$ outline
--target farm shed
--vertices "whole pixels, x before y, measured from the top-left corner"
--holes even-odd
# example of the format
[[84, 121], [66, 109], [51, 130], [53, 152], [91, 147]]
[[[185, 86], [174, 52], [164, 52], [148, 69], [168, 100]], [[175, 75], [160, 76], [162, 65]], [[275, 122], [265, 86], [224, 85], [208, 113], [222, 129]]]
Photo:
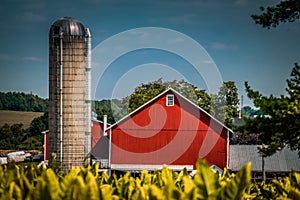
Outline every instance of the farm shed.
[[[255, 179], [262, 179], [262, 156], [258, 153], [258, 149], [259, 145], [230, 145], [230, 157], [229, 168], [232, 172], [236, 172], [240, 170], [245, 163], [251, 162], [252, 177]], [[300, 160], [296, 151], [292, 151], [286, 147], [280, 151], [269, 157], [265, 157], [265, 168], [267, 180], [268, 179], [283, 177], [287, 176], [292, 170], [300, 172]]]

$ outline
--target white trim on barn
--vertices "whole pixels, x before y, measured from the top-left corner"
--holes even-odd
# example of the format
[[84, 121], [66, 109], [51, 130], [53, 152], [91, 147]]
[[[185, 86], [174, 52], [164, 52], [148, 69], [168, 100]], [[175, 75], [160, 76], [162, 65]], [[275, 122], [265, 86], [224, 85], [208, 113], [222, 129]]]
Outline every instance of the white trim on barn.
[[193, 165], [152, 165], [134, 164], [111, 164], [111, 170], [128, 171], [136, 171], [147, 170], [151, 171], [156, 170], [160, 170], [164, 167], [166, 167], [175, 171], [179, 171], [184, 169], [185, 167], [188, 171], [192, 171], [193, 169]]

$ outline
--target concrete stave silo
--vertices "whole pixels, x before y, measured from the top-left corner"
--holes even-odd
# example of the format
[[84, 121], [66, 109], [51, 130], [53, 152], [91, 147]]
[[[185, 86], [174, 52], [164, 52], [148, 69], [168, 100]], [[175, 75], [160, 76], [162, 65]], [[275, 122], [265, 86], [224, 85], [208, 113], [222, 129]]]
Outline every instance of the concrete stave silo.
[[54, 22], [50, 29], [49, 36], [49, 154], [56, 153], [57, 160], [61, 162], [62, 170], [67, 171], [74, 167], [82, 167], [89, 163], [90, 141], [90, 135], [91, 125], [89, 116], [91, 112], [90, 89], [90, 60], [91, 52], [90, 44], [91, 36], [88, 29], [85, 29], [81, 23], [73, 18], [65, 17]]

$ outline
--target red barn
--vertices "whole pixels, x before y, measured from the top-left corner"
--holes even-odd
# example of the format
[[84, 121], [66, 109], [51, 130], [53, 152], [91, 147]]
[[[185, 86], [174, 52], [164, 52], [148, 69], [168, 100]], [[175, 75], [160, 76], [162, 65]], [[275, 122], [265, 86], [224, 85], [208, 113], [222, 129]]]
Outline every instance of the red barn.
[[106, 132], [110, 141], [108, 147], [108, 159], [113, 170], [124, 170], [159, 169], [165, 164], [174, 169], [181, 169], [185, 167], [189, 169], [195, 169], [195, 165], [198, 158], [202, 158], [206, 160], [211, 164], [215, 165], [222, 169], [228, 167], [229, 149], [229, 142], [228, 137], [231, 130], [225, 126], [205, 111], [176, 91], [170, 88], [157, 96], [148, 102], [106, 129]]
[[92, 130], [91, 147], [91, 151], [92, 159], [94, 159], [100, 162], [100, 168], [107, 168], [109, 167], [108, 163], [109, 159], [109, 141], [108, 137], [104, 136], [104, 131], [103, 133], [104, 127], [104, 123], [101, 121], [94, 119], [92, 119]]

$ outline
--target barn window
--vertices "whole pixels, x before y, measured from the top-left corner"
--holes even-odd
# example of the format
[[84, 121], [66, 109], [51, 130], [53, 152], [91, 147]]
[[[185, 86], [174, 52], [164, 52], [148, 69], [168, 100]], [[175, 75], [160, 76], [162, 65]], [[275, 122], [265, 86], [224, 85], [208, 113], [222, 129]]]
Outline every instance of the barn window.
[[172, 94], [168, 94], [166, 97], [166, 106], [174, 106], [174, 95]]

